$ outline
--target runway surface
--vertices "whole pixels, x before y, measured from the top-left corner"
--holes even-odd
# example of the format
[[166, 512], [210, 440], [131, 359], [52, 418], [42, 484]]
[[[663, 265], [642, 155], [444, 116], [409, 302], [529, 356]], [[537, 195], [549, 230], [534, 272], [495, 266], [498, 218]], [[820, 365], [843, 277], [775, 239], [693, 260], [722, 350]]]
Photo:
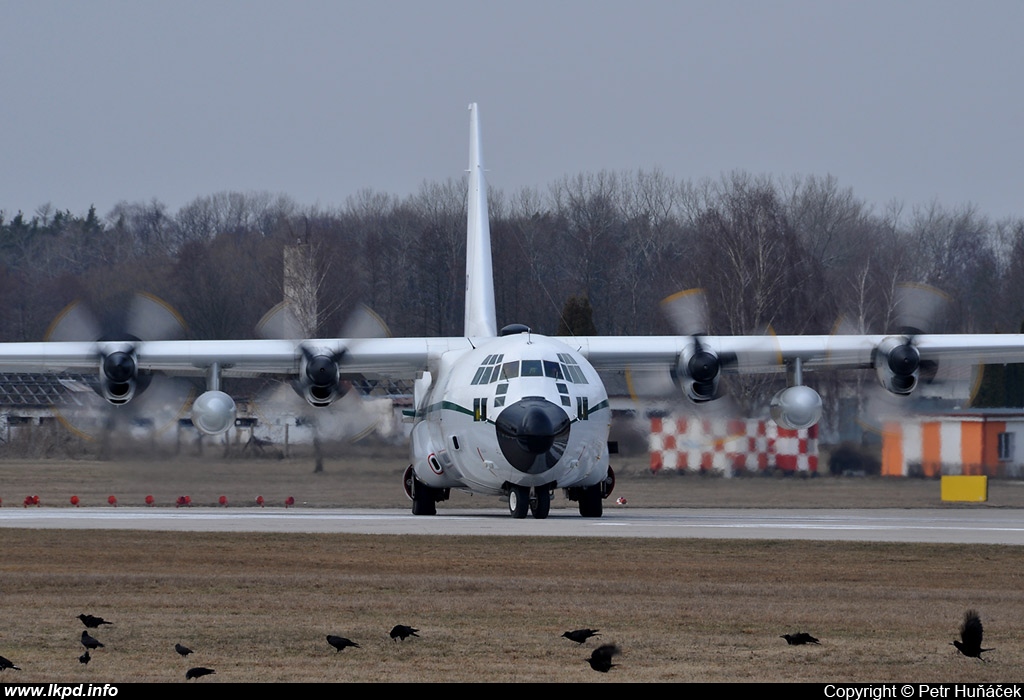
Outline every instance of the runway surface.
[[810, 509], [790, 510], [758, 509], [609, 509], [601, 519], [583, 519], [573, 510], [553, 510], [546, 520], [514, 520], [502, 509], [454, 510], [434, 516], [413, 516], [405, 509], [230, 509], [202, 508], [173, 509], [159, 508], [0, 508], [0, 528], [105, 529], [223, 532], [265, 532], [519, 536], [773, 539], [1024, 545], [1024, 510], [978, 508], [946, 509]]

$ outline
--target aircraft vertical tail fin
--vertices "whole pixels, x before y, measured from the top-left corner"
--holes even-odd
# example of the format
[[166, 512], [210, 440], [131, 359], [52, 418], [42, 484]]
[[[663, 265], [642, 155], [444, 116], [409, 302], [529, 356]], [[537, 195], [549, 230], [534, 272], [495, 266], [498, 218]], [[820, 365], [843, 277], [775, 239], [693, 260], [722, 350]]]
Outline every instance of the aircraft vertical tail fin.
[[468, 106], [471, 115], [467, 229], [464, 333], [466, 337], [493, 337], [497, 335], [495, 302], [486, 183], [481, 153], [481, 139], [477, 104], [473, 103]]

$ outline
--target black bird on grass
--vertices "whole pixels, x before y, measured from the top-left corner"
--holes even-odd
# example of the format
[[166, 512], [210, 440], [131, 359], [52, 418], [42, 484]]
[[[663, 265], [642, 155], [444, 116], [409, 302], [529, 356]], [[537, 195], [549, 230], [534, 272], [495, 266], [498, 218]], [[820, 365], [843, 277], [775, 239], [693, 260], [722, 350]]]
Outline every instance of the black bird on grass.
[[91, 658], [90, 652], [87, 648], [84, 653], [78, 657], [79, 662], [84, 665], [86, 665], [90, 662]]
[[191, 649], [179, 643], [176, 643], [174, 648], [177, 653], [184, 658], [194, 652]]
[[349, 639], [334, 635], [326, 635], [327, 642], [339, 652], [346, 647], [362, 648], [358, 644]]
[[979, 615], [976, 610], [968, 610], [965, 614], [960, 627], [960, 634], [961, 640], [955, 640], [951, 642], [961, 654], [970, 657], [977, 658], [984, 661], [981, 654], [994, 649], [988, 648], [982, 648], [983, 628]]
[[102, 648], [105, 646], [95, 638], [90, 635], [87, 631], [83, 630], [82, 632], [81, 641], [82, 645], [86, 647], [87, 650], [92, 649]]
[[620, 648], [612, 644], [606, 644], [595, 649], [587, 660], [592, 668], [596, 671], [606, 673], [613, 667], [618, 665], [612, 663], [612, 658], [621, 652]]
[[103, 618], [85, 614], [80, 614], [78, 617], [87, 628], [95, 629], [102, 625], [113, 625], [113, 623], [105, 620]]
[[390, 632], [390, 637], [394, 640], [399, 639], [403, 641], [410, 636], [418, 637], [417, 632], [420, 630], [404, 625], [395, 625]]
[[581, 644], [591, 637], [600, 636], [597, 629], [584, 628], [565, 632], [562, 637], [567, 638], [576, 643]]
[[785, 639], [789, 645], [801, 645], [810, 643], [813, 644], [819, 644], [819, 640], [808, 633], [804, 632], [800, 632], [792, 635], [786, 634], [780, 636]]
[[0, 656], [0, 672], [8, 669], [17, 670], [22, 670], [8, 659], [6, 657]]
[[189, 669], [186, 673], [186, 680], [189, 680], [216, 673], [215, 670], [204, 667], [195, 667]]

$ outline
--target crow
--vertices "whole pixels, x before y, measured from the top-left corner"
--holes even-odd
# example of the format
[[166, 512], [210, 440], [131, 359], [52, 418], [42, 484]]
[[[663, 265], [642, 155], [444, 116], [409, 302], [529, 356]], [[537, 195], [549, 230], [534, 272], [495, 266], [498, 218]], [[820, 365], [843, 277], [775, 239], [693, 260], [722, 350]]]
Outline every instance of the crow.
[[416, 633], [420, 630], [404, 625], [395, 625], [390, 632], [390, 637], [394, 640], [399, 639], [403, 641], [410, 636], [420, 636]]
[[362, 648], [358, 644], [346, 638], [334, 635], [326, 635], [327, 642], [339, 652], [346, 647]]
[[565, 632], [562, 637], [569, 639], [577, 644], [581, 644], [591, 637], [600, 636], [597, 629], [584, 628]]
[[596, 671], [606, 673], [613, 667], [618, 665], [611, 662], [613, 657], [621, 652], [620, 648], [612, 644], [606, 644], [595, 649], [587, 660], [592, 668]]
[[792, 635], [786, 634], [780, 636], [785, 639], [789, 645], [801, 645], [810, 643], [815, 644], [819, 644], [819, 640], [808, 633], [804, 632], [800, 632]]
[[84, 665], [86, 665], [90, 662], [91, 658], [90, 652], [87, 648], [86, 650], [82, 655], [78, 657], [79, 662]]
[[78, 617], [87, 628], [94, 629], [98, 628], [101, 625], [113, 625], [113, 623], [105, 620], [103, 618], [84, 614], [80, 614]]
[[8, 659], [6, 657], [0, 656], [0, 672], [1, 672], [7, 669], [18, 670], [20, 671], [21, 669]]
[[988, 648], [982, 648], [983, 628], [979, 615], [975, 610], [968, 610], [965, 614], [960, 627], [960, 634], [961, 640], [955, 640], [951, 642], [961, 654], [983, 660], [981, 654], [994, 649]]
[[216, 673], [215, 670], [204, 667], [195, 667], [189, 669], [186, 673], [186, 680], [189, 680]]
[[82, 645], [86, 647], [87, 650], [101, 648], [105, 646], [95, 638], [90, 635], [87, 631], [83, 630], [82, 632], [81, 641]]
[[179, 643], [176, 643], [174, 648], [177, 653], [184, 658], [194, 652], [191, 649]]

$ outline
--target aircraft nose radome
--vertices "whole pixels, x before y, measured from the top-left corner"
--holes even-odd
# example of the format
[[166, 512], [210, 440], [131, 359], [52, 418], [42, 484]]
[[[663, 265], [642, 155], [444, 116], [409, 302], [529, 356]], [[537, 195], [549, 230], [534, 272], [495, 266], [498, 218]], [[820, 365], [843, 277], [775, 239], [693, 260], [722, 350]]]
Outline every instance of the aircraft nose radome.
[[570, 421], [565, 412], [558, 406], [540, 397], [527, 397], [506, 407], [495, 421], [498, 442], [504, 456], [516, 470], [530, 474], [540, 474], [552, 468], [560, 459], [568, 442]]

